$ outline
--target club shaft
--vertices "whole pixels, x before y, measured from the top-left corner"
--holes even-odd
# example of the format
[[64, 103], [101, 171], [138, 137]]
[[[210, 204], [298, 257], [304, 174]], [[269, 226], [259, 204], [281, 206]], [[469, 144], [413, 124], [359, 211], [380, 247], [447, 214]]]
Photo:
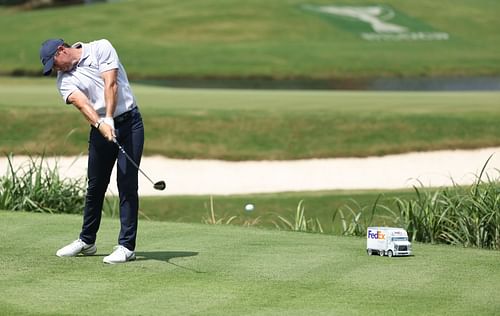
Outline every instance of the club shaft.
[[129, 161], [131, 163], [137, 168], [139, 172], [140, 172], [154, 185], [155, 183], [142, 171], [138, 165], [127, 153], [124, 149], [119, 143], [116, 139], [113, 139], [113, 142], [117, 145], [120, 150], [125, 156]]

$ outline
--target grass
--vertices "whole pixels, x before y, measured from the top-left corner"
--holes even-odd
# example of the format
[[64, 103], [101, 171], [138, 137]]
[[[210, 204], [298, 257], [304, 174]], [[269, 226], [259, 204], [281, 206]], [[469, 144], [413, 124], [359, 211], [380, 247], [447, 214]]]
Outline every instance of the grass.
[[13, 162], [12, 155], [7, 156], [9, 168], [4, 176], [0, 177], [0, 209], [7, 209], [17, 211], [25, 211], [59, 213], [80, 213], [84, 206], [84, 196], [85, 192], [84, 183], [84, 179], [65, 179], [60, 176], [56, 165], [51, 168], [44, 159], [44, 157], [35, 158], [31, 157], [29, 161], [23, 165], [17, 168], [13, 168]]
[[101, 258], [113, 249], [119, 229], [118, 220], [103, 219], [98, 239], [98, 256], [61, 259], [53, 255], [57, 248], [76, 236], [81, 225], [81, 217], [73, 215], [53, 215], [0, 211], [0, 302], [2, 313], [14, 315], [39, 314], [53, 315], [70, 314], [156, 315], [166, 313], [176, 315], [274, 315], [278, 314], [295, 315], [311, 314], [320, 315], [369, 315], [392, 314], [417, 315], [429, 314], [442, 315], [495, 315], [500, 309], [498, 298], [500, 294], [500, 252], [445, 246], [414, 244], [415, 257], [393, 258], [368, 257], [365, 253], [365, 240], [361, 238], [338, 237], [315, 234], [281, 232], [251, 228], [142, 221], [140, 227], [136, 262], [115, 266], [104, 266]]
[[457, 185], [447, 188], [442, 188], [432, 192], [421, 192], [416, 188], [416, 198], [407, 201], [400, 199], [396, 200], [403, 225], [407, 230], [411, 239], [426, 242], [442, 242], [450, 244], [457, 244], [468, 246], [488, 248], [500, 250], [500, 201], [498, 179], [482, 179], [483, 173], [488, 162], [487, 161], [475, 183], [469, 187], [461, 187]]
[[[450, 33], [450, 41], [363, 41], [356, 29], [359, 24], [321, 16], [301, 9], [302, 5], [310, 2], [299, 0], [282, 0], [276, 1], [254, 0], [243, 3], [227, 0], [198, 0], [182, 2], [171, 0], [146, 0], [142, 1], [116, 1], [86, 6], [78, 6], [32, 11], [17, 11], [0, 7], [0, 29], [16, 31], [3, 33], [0, 39], [0, 73], [40, 73], [38, 54], [39, 45], [47, 38], [61, 37], [71, 42], [108, 38], [114, 43], [131, 76], [137, 78], [192, 77], [199, 78], [230, 77], [293, 78], [358, 78], [388, 76], [463, 76], [496, 75], [500, 73], [499, 40], [496, 30], [500, 29], [500, 23], [496, 14], [500, 9], [500, 4], [493, 0], [444, 0], [440, 1], [424, 0], [416, 2], [391, 0], [380, 0], [377, 4], [387, 5], [393, 8], [411, 24], [425, 25], [425, 29]], [[343, 5], [360, 5], [358, 0], [344, 0]], [[320, 0], [313, 4], [333, 4], [328, 0]], [[79, 19], [67, 19], [68, 16], [79, 16]]]
[[[172, 89], [135, 84], [133, 88], [144, 118], [146, 136], [145, 155], [157, 154], [177, 158], [191, 158], [237, 160], [280, 160], [337, 157], [359, 157], [428, 150], [477, 148], [500, 145], [500, 133], [498, 103], [500, 96], [499, 92], [473, 92], [465, 93], [427, 92], [423, 93], [401, 92], [255, 91], [225, 90]], [[64, 105], [57, 93], [53, 79], [22, 79], [0, 78], [2, 122], [0, 129], [0, 152], [20, 154], [76, 155], [87, 150], [88, 125], [78, 111], [69, 105]]]

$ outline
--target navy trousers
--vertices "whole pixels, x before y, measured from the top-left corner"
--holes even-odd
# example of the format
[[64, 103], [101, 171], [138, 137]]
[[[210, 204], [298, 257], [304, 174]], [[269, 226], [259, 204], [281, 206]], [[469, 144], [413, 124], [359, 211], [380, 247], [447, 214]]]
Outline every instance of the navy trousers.
[[[84, 211], [82, 230], [80, 234], [80, 239], [89, 245], [95, 243], [100, 224], [104, 198], [110, 179], [113, 166], [117, 161], [117, 185], [119, 193], [120, 220], [121, 226], [118, 240], [118, 244], [123, 246], [132, 251], [135, 250], [138, 221], [138, 209], [139, 205], [138, 192], [138, 169], [130, 163], [114, 142], [108, 142], [96, 128], [92, 126], [89, 137], [88, 168], [88, 183]], [[142, 156], [144, 141], [144, 129], [141, 115], [137, 107], [124, 115], [115, 118], [115, 131], [117, 140], [138, 165]]]

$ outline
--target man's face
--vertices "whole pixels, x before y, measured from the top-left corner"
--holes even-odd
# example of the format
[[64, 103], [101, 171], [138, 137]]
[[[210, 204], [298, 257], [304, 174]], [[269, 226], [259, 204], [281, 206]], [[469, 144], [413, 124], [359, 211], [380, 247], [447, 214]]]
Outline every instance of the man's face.
[[54, 65], [53, 69], [57, 71], [68, 71], [72, 69], [73, 67], [73, 62], [70, 54], [70, 50], [67, 48], [63, 46], [59, 46], [54, 56]]

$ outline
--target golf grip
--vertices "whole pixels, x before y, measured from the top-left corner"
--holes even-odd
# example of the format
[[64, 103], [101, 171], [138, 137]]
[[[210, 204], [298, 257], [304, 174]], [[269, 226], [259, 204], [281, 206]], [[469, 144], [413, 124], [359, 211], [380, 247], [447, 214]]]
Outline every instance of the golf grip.
[[126, 157], [129, 161], [131, 163], [153, 184], [154, 186], [154, 182], [144, 173], [133, 159], [128, 155], [124, 149], [118, 142], [115, 137], [114, 139], [113, 137], [113, 142], [117, 145], [120, 150]]

